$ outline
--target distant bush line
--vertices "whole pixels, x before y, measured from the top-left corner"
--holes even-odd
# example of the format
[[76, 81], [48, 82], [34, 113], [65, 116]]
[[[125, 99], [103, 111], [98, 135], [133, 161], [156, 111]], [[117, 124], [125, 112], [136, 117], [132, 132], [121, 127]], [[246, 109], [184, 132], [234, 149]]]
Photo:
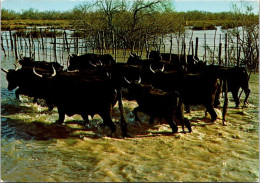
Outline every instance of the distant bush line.
[[[44, 26], [48, 28], [64, 29], [68, 29], [72, 27], [72, 23], [75, 16], [76, 10], [67, 11], [63, 12], [55, 11], [50, 11], [40, 12], [37, 10], [31, 9], [18, 13], [12, 10], [2, 9], [1, 20], [1, 30], [15, 30], [24, 29], [27, 27], [35, 27]], [[212, 30], [216, 29], [216, 26], [221, 26], [222, 29], [226, 29], [233, 28], [241, 24], [237, 21], [239, 15], [237, 15], [232, 12], [227, 12], [213, 13], [201, 11], [189, 11], [187, 12], [175, 12], [176, 16], [182, 17], [185, 21], [184, 26], [190, 26], [194, 30]], [[259, 24], [258, 19], [258, 15], [252, 15], [248, 24]], [[167, 11], [162, 13], [167, 14]]]

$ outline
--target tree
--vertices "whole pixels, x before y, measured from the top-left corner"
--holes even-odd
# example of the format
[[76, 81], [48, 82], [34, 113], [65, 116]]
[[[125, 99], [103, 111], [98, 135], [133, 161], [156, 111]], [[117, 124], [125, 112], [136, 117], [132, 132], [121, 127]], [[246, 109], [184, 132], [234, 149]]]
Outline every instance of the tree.
[[234, 18], [235, 28], [232, 29], [228, 31], [229, 35], [229, 39], [231, 44], [231, 46], [235, 47], [236, 45], [237, 49], [237, 66], [243, 65], [251, 69], [257, 70], [259, 62], [259, 24], [257, 24], [255, 19], [257, 18], [252, 11], [253, 7], [249, 5], [245, 1], [241, 1], [239, 6], [236, 4], [232, 4], [232, 8], [234, 13]]

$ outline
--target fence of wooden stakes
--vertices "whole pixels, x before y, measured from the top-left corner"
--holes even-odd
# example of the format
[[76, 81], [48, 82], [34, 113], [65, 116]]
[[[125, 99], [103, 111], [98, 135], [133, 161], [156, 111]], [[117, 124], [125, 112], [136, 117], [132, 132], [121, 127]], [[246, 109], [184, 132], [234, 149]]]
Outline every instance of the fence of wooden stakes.
[[126, 62], [130, 52], [134, 52], [143, 58], [148, 58], [149, 52], [152, 50], [158, 50], [162, 53], [172, 53], [180, 55], [193, 55], [198, 56], [200, 60], [203, 60], [209, 64], [228, 66], [240, 65], [240, 60], [241, 50], [237, 40], [237, 46], [234, 48], [234, 42], [230, 44], [227, 33], [217, 33], [217, 29], [213, 34], [200, 34], [200, 38], [194, 35], [194, 31], [191, 31], [178, 37], [174, 34], [155, 36], [145, 36], [147, 39], [140, 39], [130, 48], [126, 40], [120, 39], [115, 30], [108, 35], [102, 31], [97, 31], [93, 32], [81, 30], [61, 30], [45, 28], [28, 28], [30, 29], [15, 31], [16, 30], [2, 31], [1, 36], [1, 47], [5, 57], [14, 56], [16, 60], [19, 60], [20, 56], [34, 56], [35, 60], [41, 61], [43, 60], [48, 61], [57, 62], [66, 67], [68, 63], [68, 58], [69, 54], [75, 54], [79, 55], [87, 53], [106, 54], [111, 54], [117, 62]]

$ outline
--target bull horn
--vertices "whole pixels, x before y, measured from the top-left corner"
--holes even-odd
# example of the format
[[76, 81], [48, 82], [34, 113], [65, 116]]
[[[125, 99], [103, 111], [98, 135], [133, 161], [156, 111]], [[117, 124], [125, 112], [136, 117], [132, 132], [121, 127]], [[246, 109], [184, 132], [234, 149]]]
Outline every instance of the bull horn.
[[155, 71], [153, 70], [151, 65], [153, 64], [150, 64], [150, 68], [151, 72], [155, 73]]
[[71, 70], [73, 71], [68, 70], [65, 72], [79, 72], [79, 70]]
[[97, 67], [97, 65], [92, 63], [91, 59], [89, 62], [92, 66]]
[[35, 66], [33, 69], [33, 73], [37, 76], [41, 77], [42, 79], [43, 76], [37, 73], [35, 69]]
[[20, 59], [23, 59], [23, 54], [20, 54]]
[[70, 57], [74, 57], [73, 56], [70, 52], [69, 55]]
[[164, 68], [165, 64], [162, 65], [164, 66], [160, 69], [162, 73], [164, 70]]
[[131, 84], [130, 80], [129, 82], [124, 76], [125, 81], [129, 84]]
[[100, 59], [99, 62], [101, 67], [103, 64]]
[[194, 55], [193, 57], [193, 61], [194, 59], [197, 63], [198, 62], [200, 61], [196, 59]]
[[3, 72], [8, 73], [9, 71], [2, 68], [1, 69]]
[[52, 64], [53, 72], [52, 77], [56, 76], [56, 70], [53, 66]]
[[16, 72], [18, 70], [18, 66], [15, 64], [14, 63], [15, 69]]
[[139, 75], [139, 80], [137, 82], [139, 85], [141, 82], [141, 77]]
[[129, 55], [132, 57], [134, 57], [134, 56], [130, 51]]

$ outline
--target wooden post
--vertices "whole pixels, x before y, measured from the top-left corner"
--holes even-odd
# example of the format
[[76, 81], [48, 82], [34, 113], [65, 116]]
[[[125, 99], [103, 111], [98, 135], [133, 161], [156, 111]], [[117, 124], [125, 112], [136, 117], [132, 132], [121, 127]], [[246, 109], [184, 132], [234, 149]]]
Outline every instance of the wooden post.
[[239, 51], [240, 53], [239, 48], [239, 33], [237, 33], [237, 65], [239, 68], [239, 64], [240, 54]]
[[173, 42], [172, 38], [173, 40], [172, 35], [171, 33], [170, 40], [170, 61], [171, 63], [172, 52], [172, 48], [173, 44], [172, 46]]
[[198, 37], [196, 37], [195, 50], [195, 58], [198, 58]]
[[64, 35], [66, 44], [67, 52], [70, 53], [70, 49], [68, 43], [66, 31], [64, 29]]
[[222, 47], [222, 43], [219, 43], [219, 65], [221, 65], [221, 53]]
[[191, 44], [192, 56], [194, 56], [194, 50], [193, 41], [191, 41]]
[[206, 45], [207, 47], [206, 42], [206, 33], [204, 33], [204, 40], [205, 46], [204, 44], [205, 48], [205, 53], [204, 54], [205, 62], [207, 62], [207, 50]]
[[14, 42], [15, 56], [16, 60], [18, 60], [18, 55], [17, 50], [18, 52], [17, 47], [17, 34], [15, 34], [14, 37]]
[[187, 61], [186, 48], [186, 44], [184, 40], [184, 46], [183, 44], [184, 50], [184, 65], [187, 65]]
[[227, 66], [227, 32], [225, 35], [225, 46], [224, 44], [225, 48], [225, 66]]
[[[193, 36], [193, 30], [192, 33], [189, 43], [188, 56], [190, 54], [191, 44]], [[193, 50], [192, 51], [193, 53]], [[193, 55], [193, 54], [192, 53], [192, 55]]]
[[5, 34], [6, 43], [7, 47], [7, 52], [9, 57], [9, 45], [7, 35], [7, 31]]
[[40, 28], [40, 32], [42, 44], [42, 49], [44, 54], [44, 41], [43, 37], [42, 28]]
[[9, 30], [10, 41], [11, 45], [11, 50], [13, 53], [13, 42], [11, 30]]
[[54, 54], [55, 62], [57, 62], [57, 53], [56, 50], [57, 52], [56, 47], [57, 47], [56, 44], [56, 35], [54, 35]]
[[5, 58], [7, 56], [4, 48], [3, 41], [3, 37], [1, 33], [1, 46], [4, 53]]
[[215, 46], [216, 34], [217, 30], [215, 30], [214, 41], [213, 55], [213, 66], [214, 64], [215, 60], [214, 62], [215, 58]]

